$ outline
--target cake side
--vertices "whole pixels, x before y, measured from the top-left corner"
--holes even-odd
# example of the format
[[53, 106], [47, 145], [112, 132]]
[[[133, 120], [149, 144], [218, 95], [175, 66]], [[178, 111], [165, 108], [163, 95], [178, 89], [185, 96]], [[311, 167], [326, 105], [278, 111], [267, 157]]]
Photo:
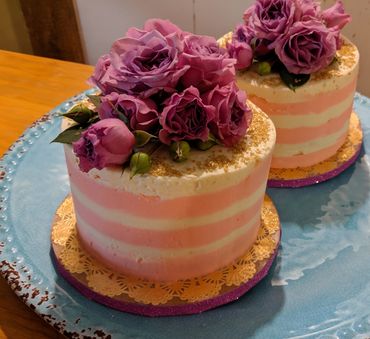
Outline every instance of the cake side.
[[244, 253], [255, 241], [259, 227], [261, 206], [264, 194], [275, 137], [275, 131], [272, 123], [258, 108], [254, 107], [254, 118], [246, 136], [237, 146], [230, 148], [216, 146], [206, 152], [195, 151], [185, 164], [176, 164], [160, 149], [153, 153], [153, 166], [150, 173], [129, 179], [129, 172], [116, 168], [93, 170], [86, 174], [79, 171], [75, 157], [68, 146], [65, 147], [72, 194], [76, 213], [79, 237], [86, 249], [108, 265], [119, 271], [158, 280], [175, 280], [208, 273], [228, 264]]
[[343, 40], [342, 48], [337, 52], [337, 60], [326, 68], [311, 75], [311, 79], [303, 86], [296, 88], [294, 92], [285, 86], [277, 74], [262, 76], [258, 74], [253, 70], [238, 72], [237, 79], [239, 86], [250, 94], [248, 98], [266, 112], [274, 122], [277, 133], [277, 140], [272, 162], [272, 168], [285, 168], [306, 167], [320, 162], [335, 154], [342, 145], [347, 135], [350, 116], [352, 112], [353, 100], [356, 88], [359, 69], [359, 54], [356, 46], [347, 40]]

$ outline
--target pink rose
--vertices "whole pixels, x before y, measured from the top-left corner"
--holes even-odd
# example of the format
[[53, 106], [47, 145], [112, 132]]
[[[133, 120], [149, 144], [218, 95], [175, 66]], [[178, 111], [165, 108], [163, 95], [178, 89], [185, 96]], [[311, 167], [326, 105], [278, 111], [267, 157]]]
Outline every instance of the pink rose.
[[232, 81], [235, 76], [235, 60], [229, 57], [226, 50], [220, 47], [217, 42], [213, 37], [193, 35], [189, 35], [184, 38], [184, 50], [179, 59], [179, 67], [190, 67], [188, 69], [181, 79], [181, 82], [184, 87], [195, 86], [202, 92], [213, 87], [218, 83], [224, 85]]
[[333, 6], [322, 12], [322, 18], [326, 24], [327, 27], [332, 29], [336, 37], [337, 49], [340, 49], [341, 47], [340, 31], [345, 25], [351, 21], [351, 17], [349, 14], [345, 13], [344, 6], [342, 1], [337, 1]]
[[179, 37], [183, 37], [191, 33], [189, 33], [182, 30], [177, 26], [168, 20], [158, 19], [148, 19], [144, 25], [144, 30], [147, 31], [157, 30], [159, 32], [164, 36], [167, 36], [171, 34], [176, 33]]
[[314, 0], [295, 0], [296, 4], [296, 9], [294, 17], [294, 21], [307, 21], [315, 19], [319, 19], [321, 9], [319, 3], [318, 3]]
[[136, 97], [125, 94], [119, 94], [113, 91], [112, 93], [101, 98], [101, 103], [98, 108], [98, 111], [100, 119], [115, 118], [121, 119], [121, 120], [126, 122], [132, 130], [142, 130], [149, 131], [158, 125], [158, 114], [155, 103], [149, 99], [140, 99]]
[[273, 41], [286, 31], [293, 24], [295, 9], [295, 0], [257, 0], [244, 14], [244, 19], [246, 24], [250, 29], [254, 38], [265, 39], [271, 42]]
[[73, 143], [73, 151], [79, 159], [79, 166], [82, 172], [88, 172], [93, 168], [101, 169], [110, 166], [121, 165], [127, 161], [132, 153], [135, 142], [135, 137], [121, 120], [117, 119], [104, 119], [90, 126], [87, 130], [83, 132], [80, 139]]
[[252, 48], [250, 44], [252, 39], [252, 37], [248, 31], [246, 26], [243, 24], [239, 24], [234, 31], [231, 42], [227, 44], [227, 49], [230, 57], [235, 58], [237, 62], [236, 61], [235, 67], [237, 70], [244, 69], [250, 67], [253, 61], [253, 52]]
[[336, 41], [335, 34], [322, 23], [323, 22], [311, 20], [312, 21], [298, 22], [291, 26], [287, 33], [280, 37], [275, 44], [275, 51], [278, 57], [290, 73], [297, 74], [310, 74], [328, 66], [332, 61], [336, 52]]
[[351, 17], [349, 14], [345, 13], [344, 6], [342, 1], [337, 1], [333, 6], [329, 8], [322, 12], [322, 18], [326, 24], [327, 28], [335, 28], [341, 30], [345, 25], [351, 21]]
[[111, 61], [108, 54], [100, 57], [98, 60], [93, 74], [88, 80], [89, 83], [94, 86], [97, 86], [104, 94], [109, 93], [115, 90], [114, 86], [114, 82], [115, 82], [112, 78], [112, 74], [113, 70], [111, 66]]
[[162, 127], [159, 133], [159, 138], [162, 143], [169, 144], [173, 141], [190, 140], [200, 140], [204, 141], [208, 140], [209, 134], [208, 123], [215, 118], [215, 108], [212, 106], [204, 104], [200, 98], [198, 89], [192, 86], [191, 86], [180, 94], [175, 93], [167, 100], [166, 105], [160, 117], [160, 123]]
[[212, 133], [226, 146], [232, 146], [239, 142], [245, 135], [252, 117], [252, 111], [246, 104], [246, 93], [238, 89], [234, 82], [233, 83], [223, 87], [216, 86], [214, 89], [203, 95], [203, 100], [206, 104], [215, 106], [216, 110], [216, 117], [209, 125]]
[[174, 92], [180, 77], [186, 72], [189, 67], [188, 65], [178, 65], [178, 59], [183, 50], [183, 44], [181, 30], [176, 26], [165, 20], [151, 20], [146, 23], [147, 30], [141, 30], [134, 28], [129, 29], [125, 37], [115, 41], [110, 51], [109, 57], [105, 56], [99, 60], [94, 73], [91, 79], [91, 83], [97, 85], [105, 95], [113, 91], [142, 97], [146, 98], [162, 90], [170, 93]]

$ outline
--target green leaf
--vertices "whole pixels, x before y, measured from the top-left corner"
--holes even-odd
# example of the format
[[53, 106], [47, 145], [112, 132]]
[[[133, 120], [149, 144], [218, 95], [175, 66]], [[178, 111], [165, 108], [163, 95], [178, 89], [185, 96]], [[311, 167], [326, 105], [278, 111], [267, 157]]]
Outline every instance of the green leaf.
[[289, 73], [285, 66], [281, 64], [278, 69], [280, 76], [282, 80], [291, 90], [295, 91], [295, 89], [305, 84], [310, 78], [310, 74], [295, 74]]
[[50, 142], [57, 142], [66, 144], [70, 144], [80, 139], [82, 133], [85, 129], [80, 126], [81, 125], [73, 125], [59, 134], [55, 139]]
[[100, 104], [101, 103], [101, 99], [100, 95], [87, 95], [87, 96], [90, 100], [93, 105], [97, 108]]
[[87, 124], [93, 118], [97, 116], [97, 113], [93, 111], [87, 107], [82, 104], [78, 104], [74, 106], [66, 113], [61, 116], [69, 118], [80, 124]]
[[133, 132], [136, 140], [136, 147], [141, 147], [145, 145], [153, 138], [157, 139], [157, 137], [145, 131], [141, 130], [137, 130]]

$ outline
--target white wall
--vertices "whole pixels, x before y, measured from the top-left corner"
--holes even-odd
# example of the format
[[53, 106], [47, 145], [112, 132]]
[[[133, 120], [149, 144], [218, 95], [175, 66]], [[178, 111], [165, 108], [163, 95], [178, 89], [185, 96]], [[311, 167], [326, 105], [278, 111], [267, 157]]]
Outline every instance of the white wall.
[[[107, 53], [113, 41], [124, 35], [128, 28], [132, 26], [141, 27], [148, 18], [160, 18], [169, 19], [183, 29], [199, 34], [206, 34], [218, 37], [231, 30], [237, 22], [241, 22], [244, 11], [254, 0], [126, 0], [75, 0], [80, 19], [81, 29], [88, 63], [95, 64], [100, 55]], [[366, 61], [370, 59], [370, 0], [344, 0], [345, 8], [353, 17], [352, 22], [344, 30], [344, 34], [348, 37], [359, 47], [361, 56], [358, 90], [364, 94], [370, 96], [370, 82], [368, 78], [370, 74], [370, 63]], [[323, 0], [321, 4], [325, 7], [333, 4], [336, 0]]]

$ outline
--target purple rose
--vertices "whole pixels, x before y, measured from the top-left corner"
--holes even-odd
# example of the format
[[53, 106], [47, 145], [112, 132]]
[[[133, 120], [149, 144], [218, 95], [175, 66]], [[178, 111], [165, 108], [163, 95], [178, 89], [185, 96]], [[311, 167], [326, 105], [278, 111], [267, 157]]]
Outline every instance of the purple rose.
[[179, 36], [175, 32], [165, 36], [156, 30], [148, 31], [131, 28], [128, 33], [128, 36], [118, 40], [113, 44], [110, 53], [111, 66], [108, 70], [110, 71], [110, 85], [116, 89], [116, 91], [132, 95], [138, 95], [144, 98], [148, 97], [162, 89], [169, 92], [173, 92], [180, 78], [190, 66], [179, 67], [178, 62], [178, 57], [183, 48], [183, 43]]
[[339, 30], [343, 28], [345, 25], [351, 21], [351, 17], [349, 14], [345, 13], [344, 6], [342, 1], [337, 1], [333, 6], [322, 12], [322, 18], [326, 24], [327, 28], [335, 28]]
[[191, 34], [182, 30], [177, 26], [168, 20], [158, 19], [148, 19], [144, 25], [144, 30], [146, 31], [150, 31], [155, 30], [159, 32], [164, 36], [167, 36], [171, 34], [176, 33], [179, 37], [183, 37], [186, 35]]
[[214, 89], [203, 95], [203, 101], [207, 104], [215, 106], [216, 110], [216, 117], [210, 124], [210, 130], [225, 146], [232, 146], [239, 142], [245, 135], [252, 117], [252, 111], [246, 104], [246, 93], [238, 89], [234, 82], [233, 83], [223, 87], [216, 86]]
[[278, 57], [288, 70], [290, 72], [296, 74], [310, 74], [319, 70], [329, 65], [332, 61], [336, 52], [336, 41], [335, 34], [321, 22], [311, 20], [313, 21], [297, 22], [292, 26], [291, 26], [287, 33], [279, 38], [275, 44], [275, 51]]
[[312, 20], [319, 19], [321, 8], [320, 10], [320, 6], [316, 1], [312, 0], [295, 0], [296, 2], [296, 11], [294, 17], [296, 22], [297, 21], [307, 21]]
[[158, 114], [155, 103], [149, 99], [142, 99], [126, 94], [119, 94], [113, 91], [112, 93], [101, 98], [101, 103], [98, 108], [98, 111], [100, 119], [117, 118], [128, 122], [129, 127], [133, 130], [142, 130], [149, 131], [158, 125]]
[[143, 29], [139, 29], [135, 27], [129, 28], [125, 36], [127, 38], [133, 38], [137, 39], [141, 37], [146, 33], [152, 31], [156, 31], [165, 37], [175, 34], [180, 38], [190, 33], [183, 31], [177, 26], [168, 20], [158, 19], [148, 19], [145, 23]]
[[180, 94], [175, 93], [169, 98], [163, 111], [160, 117], [160, 122], [162, 129], [159, 133], [159, 137], [160, 141], [166, 144], [170, 144], [172, 141], [191, 140], [195, 140], [199, 139], [203, 141], [208, 140], [209, 134], [208, 123], [215, 118], [215, 107], [209, 105], [205, 105], [200, 98], [198, 89], [192, 86], [191, 86]]
[[109, 93], [115, 90], [114, 86], [112, 84], [112, 78], [111, 76], [112, 72], [111, 61], [109, 56], [108, 54], [100, 57], [97, 62], [93, 75], [90, 77], [88, 81], [91, 85], [99, 87], [100, 90], [104, 93]]
[[135, 142], [135, 137], [121, 120], [117, 119], [104, 119], [90, 126], [87, 130], [83, 132], [80, 139], [73, 143], [73, 151], [79, 159], [79, 166], [82, 172], [88, 172], [93, 168], [101, 169], [110, 166], [121, 165], [128, 160], [132, 152]]
[[235, 74], [235, 60], [229, 57], [226, 49], [220, 47], [214, 37], [193, 35], [189, 35], [184, 38], [184, 50], [179, 59], [179, 67], [190, 67], [182, 77], [181, 82], [184, 87], [195, 86], [202, 92], [215, 86], [216, 84], [225, 85], [234, 80]]
[[257, 0], [255, 4], [244, 12], [244, 19], [247, 25], [251, 30], [254, 37], [268, 40], [272, 42], [287, 30], [292, 25], [294, 20], [295, 4], [295, 0]]
[[337, 1], [333, 6], [322, 12], [322, 19], [325, 23], [327, 27], [332, 29], [335, 35], [337, 44], [337, 49], [340, 49], [341, 47], [340, 31], [345, 25], [351, 21], [351, 16], [345, 12], [344, 7], [342, 1]]
[[231, 57], [236, 59], [235, 68], [239, 70], [247, 68], [252, 64], [253, 60], [253, 52], [252, 48], [250, 44], [252, 39], [252, 37], [244, 24], [239, 24], [236, 28], [233, 34], [231, 42], [227, 44], [227, 48], [228, 52]]

